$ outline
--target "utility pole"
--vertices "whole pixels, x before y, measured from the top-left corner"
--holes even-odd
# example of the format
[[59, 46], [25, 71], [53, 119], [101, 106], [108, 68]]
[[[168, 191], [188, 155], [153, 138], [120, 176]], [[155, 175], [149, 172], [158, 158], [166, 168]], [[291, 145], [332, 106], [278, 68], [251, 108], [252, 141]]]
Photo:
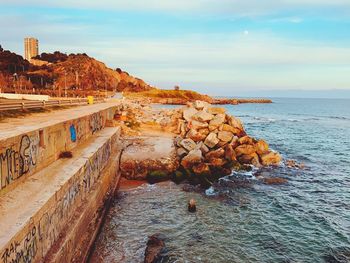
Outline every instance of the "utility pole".
[[67, 73], [66, 70], [64, 74], [65, 76], [65, 97], [67, 97], [67, 82], [66, 75], [67, 77]]

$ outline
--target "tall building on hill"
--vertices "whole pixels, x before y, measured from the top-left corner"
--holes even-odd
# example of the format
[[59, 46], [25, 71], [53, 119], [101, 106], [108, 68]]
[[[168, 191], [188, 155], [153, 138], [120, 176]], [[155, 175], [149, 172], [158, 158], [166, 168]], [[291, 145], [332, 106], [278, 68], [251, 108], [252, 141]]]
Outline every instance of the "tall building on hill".
[[30, 37], [24, 39], [25, 57], [25, 59], [29, 61], [30, 62], [32, 58], [38, 55], [39, 53], [39, 43], [38, 39]]

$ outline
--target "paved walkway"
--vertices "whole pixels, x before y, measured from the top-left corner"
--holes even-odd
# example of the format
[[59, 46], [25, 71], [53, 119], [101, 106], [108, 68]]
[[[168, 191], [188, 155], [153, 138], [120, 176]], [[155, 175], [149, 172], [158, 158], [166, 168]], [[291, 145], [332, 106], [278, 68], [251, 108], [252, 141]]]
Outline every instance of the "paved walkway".
[[80, 106], [62, 110], [54, 110], [49, 112], [39, 113], [34, 113], [23, 117], [11, 118], [5, 119], [0, 122], [0, 141], [7, 138], [12, 137], [26, 133], [31, 131], [40, 129], [60, 123], [64, 121], [68, 121], [106, 109], [116, 105], [116, 102], [106, 102], [92, 105]]

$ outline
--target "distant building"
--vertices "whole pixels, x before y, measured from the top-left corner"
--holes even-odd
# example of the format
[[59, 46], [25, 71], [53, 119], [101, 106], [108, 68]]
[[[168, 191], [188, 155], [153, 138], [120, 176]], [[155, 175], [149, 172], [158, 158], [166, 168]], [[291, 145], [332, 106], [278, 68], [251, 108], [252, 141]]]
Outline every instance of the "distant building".
[[30, 37], [24, 39], [25, 55], [25, 59], [31, 62], [31, 59], [39, 54], [39, 44], [38, 39]]

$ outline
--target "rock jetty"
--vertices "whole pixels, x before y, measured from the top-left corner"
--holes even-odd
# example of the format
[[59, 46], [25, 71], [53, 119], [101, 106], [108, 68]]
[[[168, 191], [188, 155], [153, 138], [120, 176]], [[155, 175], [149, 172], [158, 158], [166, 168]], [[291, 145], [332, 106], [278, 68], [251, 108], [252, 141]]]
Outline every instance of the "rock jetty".
[[264, 166], [277, 165], [281, 162], [281, 158], [280, 154], [269, 149], [269, 145], [263, 140], [258, 140], [247, 135], [242, 123], [238, 118], [228, 115], [225, 109], [220, 107], [215, 107], [206, 102], [200, 101], [196, 101], [193, 103], [188, 103], [186, 107], [182, 108], [180, 112], [176, 132], [178, 135], [175, 139], [175, 143], [177, 147], [177, 153], [181, 165], [180, 170], [182, 174], [177, 174], [177, 177], [183, 176], [206, 187], [210, 185], [214, 180], [231, 173], [233, 169], [249, 169], [251, 165], [258, 167]]

